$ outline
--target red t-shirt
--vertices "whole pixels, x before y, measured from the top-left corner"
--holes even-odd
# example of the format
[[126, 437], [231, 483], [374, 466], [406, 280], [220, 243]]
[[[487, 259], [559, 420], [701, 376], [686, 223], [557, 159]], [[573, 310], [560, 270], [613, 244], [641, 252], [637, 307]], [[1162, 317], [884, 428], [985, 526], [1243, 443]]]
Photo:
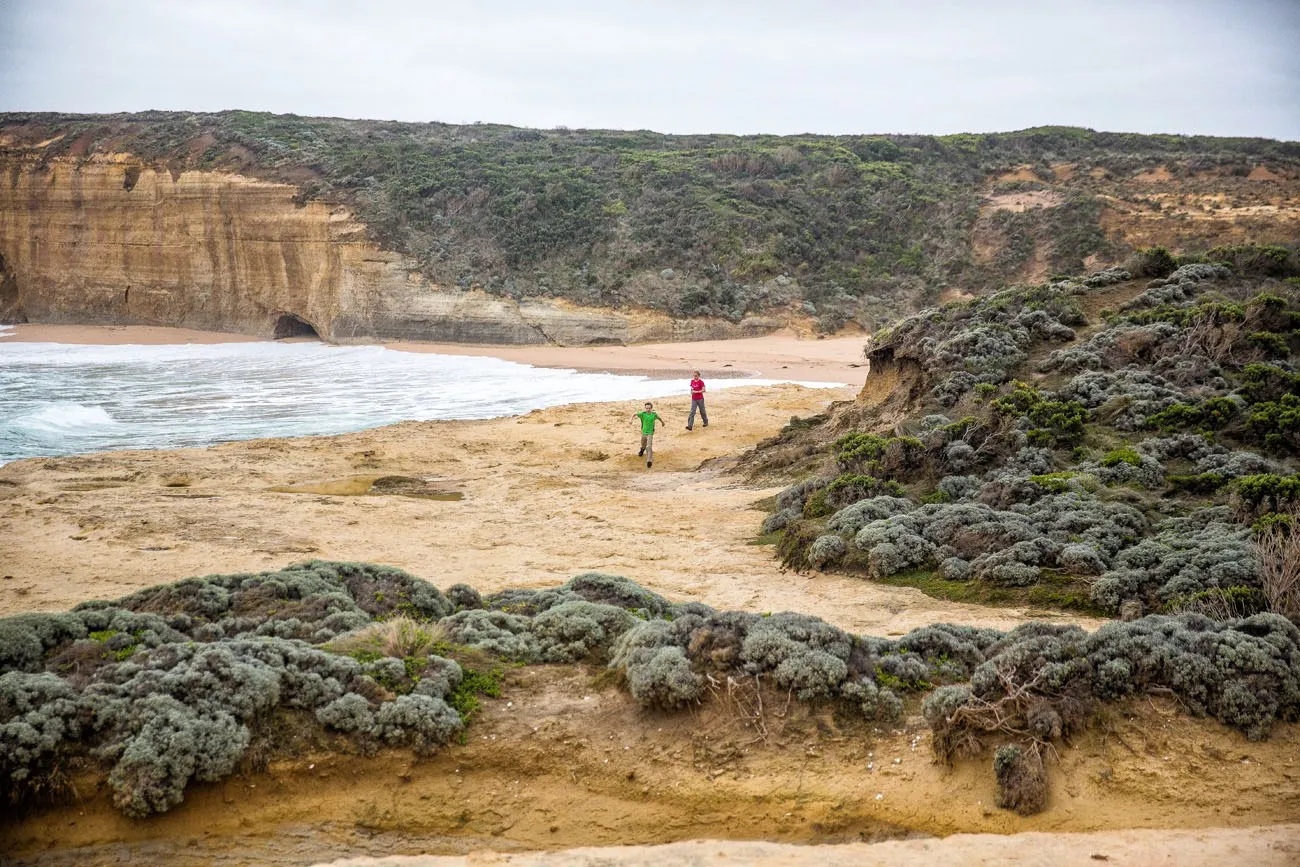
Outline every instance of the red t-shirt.
[[690, 383], [691, 396], [693, 400], [704, 400], [705, 383], [700, 379], [693, 379]]

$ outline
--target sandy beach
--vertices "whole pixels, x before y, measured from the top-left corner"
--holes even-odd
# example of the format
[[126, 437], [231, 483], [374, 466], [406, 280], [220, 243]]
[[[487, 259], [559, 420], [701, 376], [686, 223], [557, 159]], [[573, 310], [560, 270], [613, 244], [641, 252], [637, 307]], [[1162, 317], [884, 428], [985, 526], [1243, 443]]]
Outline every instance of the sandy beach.
[[[861, 383], [866, 371], [862, 350], [867, 338], [857, 335], [821, 339], [801, 337], [788, 330], [764, 337], [726, 341], [583, 347], [479, 345], [399, 342], [382, 345], [400, 351], [497, 358], [533, 366], [644, 375], [657, 378], [688, 377], [692, 370], [701, 369], [706, 377], [746, 377], [814, 382]], [[245, 335], [151, 326], [104, 326], [20, 324], [0, 342], [45, 342], [96, 345], [125, 345], [204, 344], [258, 341], [262, 339]]]
[[[689, 400], [675, 397], [656, 404], [668, 425], [657, 438], [654, 469], [637, 457], [631, 404], [578, 404], [486, 421], [412, 422], [338, 436], [259, 440], [177, 451], [130, 451], [18, 461], [0, 468], [0, 532], [10, 551], [0, 577], [0, 612], [62, 609], [86, 599], [117, 597], [150, 584], [215, 572], [272, 569], [310, 558], [372, 561], [402, 567], [442, 587], [464, 581], [486, 592], [512, 586], [552, 586], [588, 569], [624, 575], [674, 598], [757, 611], [801, 610], [855, 631], [886, 635], [943, 619], [1005, 628], [1044, 612], [946, 603], [908, 588], [886, 587], [843, 576], [783, 572], [770, 544], [756, 544], [768, 499], [780, 487], [755, 487], [727, 471], [732, 457], [777, 430], [792, 417], [812, 415], [855, 391], [785, 385], [729, 389], [711, 397], [711, 427], [683, 430]], [[430, 499], [424, 491], [460, 495], [463, 499]]]
[[[863, 734], [842, 731], [830, 716], [791, 714], [762, 746], [725, 707], [674, 715], [647, 713], [595, 672], [542, 666], [512, 672], [506, 697], [486, 707], [468, 743], [421, 761], [397, 750], [370, 757], [310, 753], [188, 792], [185, 806], [146, 823], [123, 818], [94, 779], [85, 782], [88, 799], [27, 816], [0, 829], [26, 863], [56, 865], [122, 858], [166, 863], [300, 863], [363, 855], [476, 852], [460, 863], [498, 863], [508, 852], [705, 838], [835, 843], [901, 835], [1177, 827], [1196, 831], [1092, 837], [976, 838], [875, 849], [830, 850], [762, 844], [723, 852], [763, 863], [932, 863], [936, 856], [986, 864], [1051, 851], [1069, 864], [1081, 842], [1121, 863], [1151, 863], [1152, 852], [1182, 852], [1177, 864], [1212, 851], [1247, 853], [1261, 863], [1288, 863], [1297, 846], [1292, 826], [1257, 835], [1218, 829], [1294, 820], [1297, 728], [1285, 725], [1260, 744], [1164, 703], [1140, 701], [1115, 712], [1109, 730], [1089, 732], [1052, 764], [1054, 800], [1045, 813], [1027, 819], [990, 807], [996, 794], [986, 758], [946, 769], [932, 761], [922, 718]], [[789, 385], [736, 387], [711, 396], [711, 427], [685, 432], [686, 397], [658, 401], [668, 426], [658, 439], [653, 470], [637, 457], [633, 403], [577, 404], [484, 421], [408, 422], [344, 435], [245, 441], [198, 449], [116, 452], [18, 461], [0, 468], [0, 614], [59, 609], [198, 574], [274, 569], [313, 557], [397, 565], [443, 588], [462, 581], [482, 590], [553, 586], [586, 569], [623, 575], [677, 600], [699, 600], [719, 608], [812, 613], [853, 632], [890, 636], [942, 620], [1005, 629], [1033, 618], [1098, 626], [1096, 621], [1052, 611], [956, 604], [849, 576], [785, 571], [758, 530], [779, 485], [732, 473], [738, 455], [788, 422], [857, 396], [858, 386], [818, 389]], [[672, 371], [685, 357], [704, 368], [732, 356], [769, 377], [795, 350], [810, 349], [799, 375], [852, 373], [848, 342], [762, 338], [736, 350], [623, 346], [593, 350], [517, 349], [519, 360], [553, 360], [557, 366]], [[58, 329], [20, 326], [22, 338], [171, 343], [231, 338], [169, 329]], [[695, 843], [683, 849], [577, 853], [557, 863], [706, 863]], [[898, 758], [877, 774], [867, 775], [874, 755]]]

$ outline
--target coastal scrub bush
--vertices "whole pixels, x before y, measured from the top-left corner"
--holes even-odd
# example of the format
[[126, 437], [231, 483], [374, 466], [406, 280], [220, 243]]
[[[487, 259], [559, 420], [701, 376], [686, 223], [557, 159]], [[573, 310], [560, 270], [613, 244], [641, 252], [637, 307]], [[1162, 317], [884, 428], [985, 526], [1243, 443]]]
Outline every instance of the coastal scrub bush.
[[767, 517], [762, 524], [760, 532], [765, 535], [783, 530], [792, 522], [802, 517], [802, 505], [799, 509], [789, 508], [776, 511]]
[[221, 711], [197, 713], [187, 705], [167, 695], [155, 694], [134, 703], [131, 713], [134, 732], [120, 747], [120, 755], [109, 776], [114, 804], [127, 815], [138, 818], [166, 811], [183, 801], [184, 789], [190, 780], [213, 782], [229, 774], [242, 756], [249, 743], [249, 730], [229, 714]]
[[410, 746], [420, 755], [430, 754], [449, 741], [462, 727], [461, 716], [442, 699], [420, 694], [398, 696], [394, 701], [384, 703], [375, 714], [373, 734], [389, 744]]
[[372, 732], [375, 726], [375, 718], [368, 700], [357, 693], [347, 693], [317, 709], [314, 716], [323, 724], [343, 732], [363, 734]]
[[1124, 270], [1128, 271], [1132, 278], [1140, 279], [1161, 278], [1168, 276], [1177, 269], [1177, 263], [1173, 255], [1164, 246], [1156, 246], [1135, 251], [1124, 263]]
[[[546, 662], [557, 663], [575, 662], [591, 655], [603, 656], [613, 642], [636, 622], [636, 618], [622, 607], [579, 600], [562, 603], [538, 614], [532, 619], [531, 630], [537, 641], [539, 659]], [[628, 585], [626, 579], [618, 579]]]
[[1244, 515], [1253, 516], [1269, 512], [1277, 513], [1291, 511], [1300, 505], [1300, 474], [1286, 476], [1270, 473], [1245, 476], [1235, 480], [1233, 487], [1238, 510]]
[[634, 699], [643, 706], [672, 710], [698, 701], [703, 693], [703, 679], [694, 673], [683, 649], [675, 645], [648, 649], [643, 655], [638, 655], [625, 671], [629, 691]]
[[821, 517], [825, 515], [815, 513], [823, 509], [809, 509], [815, 504], [824, 507], [825, 514], [829, 514], [846, 506], [867, 498], [876, 498], [884, 496], [900, 498], [904, 492], [902, 486], [896, 482], [880, 479], [873, 476], [854, 474], [843, 474], [835, 479], [824, 489], [811, 497], [805, 506], [804, 517]]
[[40, 671], [46, 652], [61, 644], [86, 637], [87, 629], [80, 617], [74, 614], [27, 613], [0, 619], [0, 674], [14, 671], [25, 672]]
[[538, 642], [531, 630], [531, 620], [525, 616], [490, 610], [464, 610], [445, 618], [438, 623], [453, 643], [470, 647], [508, 659], [523, 662], [535, 662], [538, 658]]
[[868, 573], [877, 578], [938, 562], [949, 580], [977, 579], [1001, 586], [1027, 586], [1038, 581], [1042, 568], [1060, 568], [1079, 573], [1097, 573], [1108, 565], [1130, 539], [1145, 532], [1146, 524], [1140, 513], [1123, 503], [1103, 502], [1081, 487], [1071, 488], [1065, 479], [1058, 494], [1044, 494], [1055, 487], [1050, 478], [1031, 484], [1032, 476], [1023, 480], [1032, 490], [1020, 503], [1015, 496], [1004, 510], [978, 502], [934, 503], [867, 522], [853, 537], [852, 546], [866, 556]]
[[843, 537], [833, 534], [828, 534], [819, 537], [814, 541], [808, 552], [808, 563], [812, 568], [820, 570], [827, 566], [832, 565], [843, 557], [848, 552], [848, 547]]
[[1152, 616], [1128, 623], [1109, 623], [1090, 635], [1079, 628], [1030, 623], [1016, 628], [983, 650], [984, 660], [972, 673], [969, 684], [938, 687], [923, 703], [922, 712], [932, 730], [935, 753], [944, 762], [982, 752], [986, 741], [1003, 742], [993, 759], [1003, 807], [1031, 811], [1041, 806], [1045, 793], [1041, 765], [1032, 759], [1053, 743], [1086, 725], [1097, 703], [1158, 690], [1172, 693], [1193, 713], [1210, 715], [1256, 740], [1267, 736], [1272, 723], [1300, 716], [1300, 629], [1282, 616], [1263, 614], [1219, 624], [1197, 615]]
[[1096, 580], [1091, 591], [1093, 601], [1107, 611], [1117, 612], [1125, 601], [1134, 600], [1148, 610], [1154, 610], [1173, 599], [1213, 588], [1258, 587], [1258, 569], [1249, 545], [1250, 530], [1235, 522], [1227, 508], [1209, 508], [1196, 511], [1186, 518], [1168, 519], [1154, 526], [1154, 534], [1121, 551], [1113, 560], [1110, 570]]
[[453, 693], [467, 676], [460, 664], [451, 659], [435, 655], [431, 655], [421, 661], [418, 682], [411, 692], [436, 698], [445, 698]]
[[589, 602], [615, 606], [629, 611], [638, 612], [645, 616], [661, 616], [669, 610], [670, 604], [665, 598], [634, 583], [623, 577], [594, 572], [588, 572], [576, 576], [559, 589], [576, 595]]
[[871, 522], [907, 512], [915, 506], [912, 502], [904, 498], [889, 496], [880, 496], [860, 500], [839, 510], [832, 515], [827, 523], [827, 530], [833, 533], [839, 533], [851, 536], [857, 533], [862, 527]]
[[67, 742], [74, 741], [80, 734], [78, 695], [74, 687], [52, 674], [11, 671], [0, 676], [0, 786], [11, 803], [16, 803], [29, 793], [41, 793], [42, 789], [59, 788], [49, 782]]
[[1276, 401], [1259, 402], [1251, 406], [1247, 424], [1250, 437], [1257, 442], [1261, 442], [1270, 449], [1278, 451], [1300, 452], [1300, 396], [1293, 394], [1286, 394]]
[[455, 611], [484, 608], [483, 598], [475, 588], [463, 583], [458, 583], [449, 587], [445, 592], [445, 596], [452, 605]]

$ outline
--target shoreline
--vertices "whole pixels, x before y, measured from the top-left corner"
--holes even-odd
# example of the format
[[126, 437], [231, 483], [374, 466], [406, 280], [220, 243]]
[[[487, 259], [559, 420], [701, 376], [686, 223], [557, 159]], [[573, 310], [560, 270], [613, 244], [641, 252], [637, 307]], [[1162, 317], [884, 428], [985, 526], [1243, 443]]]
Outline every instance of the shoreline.
[[[659, 401], [666, 425], [651, 469], [636, 455], [637, 436], [620, 403], [571, 404], [508, 418], [400, 423], [347, 434], [239, 441], [203, 448], [119, 451], [15, 461], [0, 468], [0, 531], [13, 553], [0, 586], [0, 614], [69, 608], [88, 599], [118, 598], [147, 586], [201, 574], [275, 569], [312, 558], [381, 563], [402, 568], [442, 586], [465, 582], [485, 592], [520, 586], [553, 587], [586, 570], [621, 574], [670, 597], [745, 611], [801, 610], [862, 634], [892, 634], [937, 621], [967, 622], [1004, 629], [1043, 616], [1094, 626], [1088, 618], [1022, 607], [992, 608], [933, 599], [912, 588], [868, 585], [850, 576], [816, 573], [793, 580], [758, 534], [779, 483], [748, 483], [724, 473], [737, 456], [793, 417], [817, 414], [833, 401], [851, 399], [854, 391], [783, 384], [721, 390], [713, 399], [714, 425], [688, 433], [681, 426], [690, 400], [678, 396]], [[400, 476], [416, 495], [375, 493], [361, 481]], [[425, 487], [455, 496], [423, 497]]]
[[[457, 344], [398, 341], [338, 345], [373, 345], [396, 351], [475, 357], [489, 357], [538, 367], [645, 376], [654, 379], [683, 378], [698, 368], [708, 378], [753, 378], [793, 380], [859, 386], [865, 378], [867, 368], [863, 353], [866, 335], [806, 339], [787, 330], [757, 338], [673, 343], [568, 347], [547, 345]], [[304, 337], [277, 341], [248, 335], [156, 326], [18, 324], [7, 327], [13, 331], [0, 337], [0, 343], [56, 343], [86, 345], [167, 345], [269, 342], [318, 342]]]

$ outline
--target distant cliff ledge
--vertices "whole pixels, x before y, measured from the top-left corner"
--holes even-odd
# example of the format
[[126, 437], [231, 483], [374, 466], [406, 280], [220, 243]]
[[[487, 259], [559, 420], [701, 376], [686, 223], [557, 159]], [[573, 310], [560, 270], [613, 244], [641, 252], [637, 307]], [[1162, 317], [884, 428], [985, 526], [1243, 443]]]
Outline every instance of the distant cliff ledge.
[[298, 188], [222, 172], [154, 170], [127, 156], [103, 156], [90, 159], [6, 159], [0, 166], [0, 321], [127, 325], [164, 325], [274, 337], [313, 334], [334, 342], [405, 340], [481, 343], [573, 345], [709, 339], [764, 335], [784, 324], [777, 318], [752, 316], [737, 322], [705, 318], [678, 320], [654, 311], [618, 311], [580, 306], [557, 299], [512, 299], [431, 284], [403, 255], [378, 249], [346, 208], [316, 202], [296, 203]]

